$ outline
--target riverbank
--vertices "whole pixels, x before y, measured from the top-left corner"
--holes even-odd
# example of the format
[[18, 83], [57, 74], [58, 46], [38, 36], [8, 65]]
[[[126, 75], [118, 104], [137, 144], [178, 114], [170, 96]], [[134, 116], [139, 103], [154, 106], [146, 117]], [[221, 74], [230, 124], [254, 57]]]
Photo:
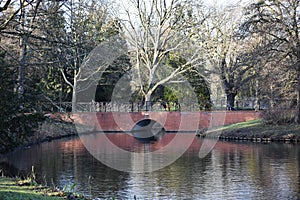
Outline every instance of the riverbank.
[[27, 200], [64, 200], [69, 199], [85, 200], [87, 199], [82, 196], [78, 195], [68, 192], [50, 188], [51, 187], [46, 187], [38, 184], [30, 179], [22, 180], [16, 178], [0, 177], [0, 199], [3, 200], [20, 200], [18, 199]]
[[56, 139], [60, 139], [66, 137], [77, 135], [76, 127], [75, 126], [72, 122], [58, 118], [51, 117], [46, 119], [40, 124], [38, 128], [31, 137], [29, 137], [27, 141], [24, 145], [27, 146], [49, 141]]
[[[262, 141], [266, 142], [270, 142], [274, 141], [279, 142], [291, 142], [300, 143], [300, 125], [296, 124], [274, 125], [269, 125], [263, 124], [262, 119], [257, 119], [244, 122], [236, 123], [217, 128], [210, 129], [203, 135], [207, 136], [212, 135], [217, 132], [220, 133], [219, 139], [230, 140], [246, 140], [258, 142]], [[27, 146], [43, 142], [72, 136], [77, 135], [76, 127], [72, 122], [60, 121], [52, 119], [47, 119], [39, 128], [34, 135], [34, 136], [29, 139]]]
[[213, 129], [207, 131], [206, 136], [212, 135], [217, 132], [221, 132], [219, 139], [228, 140], [247, 140], [257, 142], [289, 142], [300, 143], [300, 125], [295, 124], [279, 125], [266, 125], [262, 123], [262, 120], [253, 120], [251, 121], [243, 122], [225, 126], [223, 127]]

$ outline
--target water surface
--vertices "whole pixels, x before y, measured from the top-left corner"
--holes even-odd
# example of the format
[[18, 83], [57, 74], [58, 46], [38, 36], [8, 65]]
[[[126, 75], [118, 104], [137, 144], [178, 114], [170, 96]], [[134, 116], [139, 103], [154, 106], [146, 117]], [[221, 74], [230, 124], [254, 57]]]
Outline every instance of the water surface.
[[[174, 163], [155, 172], [143, 173], [133, 173], [118, 171], [108, 167], [97, 160], [87, 151], [80, 138], [76, 137], [40, 144], [24, 150], [20, 150], [8, 155], [2, 162], [0, 168], [5, 166], [15, 173], [24, 174], [29, 174], [33, 164], [35, 171], [41, 182], [48, 185], [55, 185], [61, 188], [70, 186], [72, 183], [76, 183], [76, 190], [89, 196], [102, 199], [114, 197], [118, 199], [133, 199], [134, 195], [139, 199], [300, 199], [300, 178], [299, 174], [300, 166], [300, 145], [272, 143], [268, 144], [244, 142], [235, 142], [219, 141], [211, 152], [203, 160], [198, 157], [202, 141], [196, 137], [189, 149]], [[160, 143], [144, 144], [119, 133], [109, 134], [110, 139], [119, 146], [128, 151], [154, 151], [169, 143], [165, 141]], [[170, 140], [175, 135], [167, 133]]]

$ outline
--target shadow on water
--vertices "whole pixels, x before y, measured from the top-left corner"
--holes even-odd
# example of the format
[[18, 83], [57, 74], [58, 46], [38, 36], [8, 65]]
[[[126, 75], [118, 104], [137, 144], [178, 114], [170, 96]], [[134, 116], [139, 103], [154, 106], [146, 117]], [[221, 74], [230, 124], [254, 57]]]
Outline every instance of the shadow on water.
[[12, 164], [11, 164], [8, 162], [2, 161], [4, 162], [0, 162], [0, 175], [6, 176], [9, 177], [24, 177], [24, 178], [29, 175], [27, 173], [25, 170], [21, 170], [16, 167]]

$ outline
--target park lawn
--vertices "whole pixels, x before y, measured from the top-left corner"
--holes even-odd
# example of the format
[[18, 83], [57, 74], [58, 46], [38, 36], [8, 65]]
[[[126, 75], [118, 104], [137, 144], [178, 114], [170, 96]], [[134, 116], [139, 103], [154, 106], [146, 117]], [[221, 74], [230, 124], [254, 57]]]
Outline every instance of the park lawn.
[[19, 184], [21, 183], [19, 179], [14, 178], [0, 177], [0, 199], [3, 200], [61, 200], [66, 199], [63, 193], [55, 192], [53, 192], [48, 188], [41, 186], [31, 186], [27, 184]]
[[258, 119], [259, 120], [255, 120], [228, 125], [221, 127], [217, 127], [210, 130], [208, 130], [207, 135], [208, 135], [217, 131], [221, 131], [221, 136], [224, 137], [229, 137], [236, 138], [234, 137], [242, 138], [240, 137], [249, 138], [269, 138], [274, 140], [295, 139], [300, 140], [300, 125], [296, 124], [274, 125], [267, 125], [263, 124], [262, 120]]
[[260, 119], [255, 119], [257, 120], [252, 120], [244, 122], [241, 122], [233, 124], [226, 125], [219, 127], [212, 128], [211, 131], [221, 130], [224, 131], [235, 130], [239, 129], [252, 128], [262, 125], [262, 120]]

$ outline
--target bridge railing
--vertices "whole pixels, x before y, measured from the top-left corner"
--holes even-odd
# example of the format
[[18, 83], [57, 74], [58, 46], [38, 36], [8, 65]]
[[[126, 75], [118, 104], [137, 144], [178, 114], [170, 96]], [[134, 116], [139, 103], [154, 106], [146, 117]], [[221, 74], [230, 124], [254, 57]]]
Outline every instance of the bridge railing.
[[148, 102], [136, 102], [124, 103], [102, 102], [81, 102], [76, 104], [76, 110], [79, 112], [130, 112], [151, 111], [199, 111], [200, 109], [198, 105], [194, 104], [180, 104], [177, 102], [154, 102], [150, 101]]
[[[295, 109], [296, 104], [294, 100], [290, 99], [259, 99], [258, 104], [258, 106], [257, 104], [257, 100], [253, 98], [249, 98], [251, 99], [236, 99], [235, 103], [234, 110], [255, 110], [256, 106], [261, 110], [278, 109], [290, 110]], [[227, 109], [227, 103], [226, 98], [220, 98], [222, 99], [212, 100], [214, 110], [223, 110]]]
[[[76, 112], [129, 112], [152, 111], [181, 111], [185, 112], [198, 111], [205, 110], [205, 107], [200, 107], [199, 104], [185, 102], [181, 104], [175, 101], [161, 101], [153, 102], [155, 101], [143, 102], [114, 103], [112, 102], [97, 102], [93, 101], [91, 102], [80, 102], [76, 103]], [[49, 103], [43, 102], [44, 103], [39, 102], [38, 111], [57, 112], [72, 112], [72, 102]], [[235, 110], [254, 110], [256, 101], [254, 100], [239, 100], [236, 104]], [[274, 108], [278, 108], [287, 110], [294, 109], [293, 101], [287, 100], [282, 100], [278, 101], [274, 101]], [[226, 110], [226, 100], [220, 100], [219, 102], [213, 101], [213, 110]], [[259, 108], [265, 110], [272, 108], [269, 101], [266, 100], [262, 101], [261, 99], [260, 103]]]
[[[197, 104], [193, 103], [188, 103], [180, 104], [177, 102], [173, 101], [145, 102], [131, 102], [125, 103], [101, 102], [97, 102], [94, 101], [90, 102], [76, 102], [76, 112], [129, 112], [152, 111], [187, 111], [185, 112], [192, 111], [196, 111], [203, 110]], [[59, 112], [72, 112], [72, 102], [68, 102], [52, 103], [54, 102], [49, 103], [43, 102], [45, 103], [38, 103], [42, 106], [39, 106], [39, 111], [44, 112], [42, 111]]]

